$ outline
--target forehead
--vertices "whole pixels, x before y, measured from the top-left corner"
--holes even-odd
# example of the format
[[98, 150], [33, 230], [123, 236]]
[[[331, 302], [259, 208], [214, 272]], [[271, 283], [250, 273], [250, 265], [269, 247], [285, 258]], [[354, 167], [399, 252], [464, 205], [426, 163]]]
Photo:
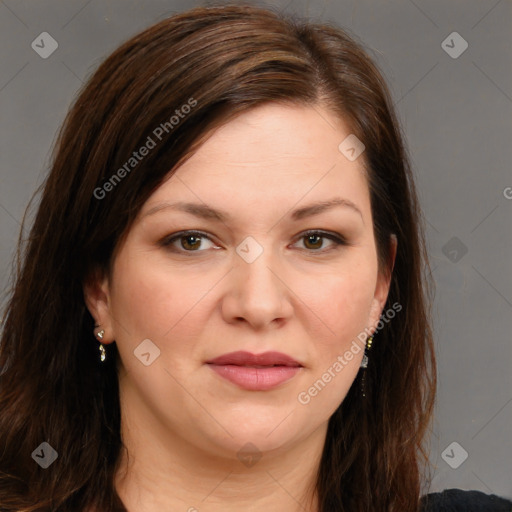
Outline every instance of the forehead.
[[335, 158], [340, 154], [339, 143], [351, 133], [347, 123], [332, 112], [320, 106], [304, 106], [273, 103], [268, 103], [254, 108], [241, 114], [216, 130], [213, 134], [199, 149], [194, 156], [196, 162], [213, 157], [227, 161], [232, 164], [269, 163], [276, 159], [282, 159], [306, 161], [316, 159], [322, 154], [322, 159]]
[[260, 106], [243, 113], [216, 130], [185, 163], [180, 166], [147, 201], [142, 213], [146, 213], [160, 201], [183, 200], [206, 203], [211, 206], [229, 210], [231, 204], [235, 210], [257, 208], [271, 209], [277, 213], [280, 204], [284, 207], [342, 196], [360, 205], [363, 211], [368, 200], [368, 192], [362, 156], [351, 162], [340, 149], [340, 145], [351, 133], [348, 124], [331, 112], [319, 106], [294, 106], [272, 103]]

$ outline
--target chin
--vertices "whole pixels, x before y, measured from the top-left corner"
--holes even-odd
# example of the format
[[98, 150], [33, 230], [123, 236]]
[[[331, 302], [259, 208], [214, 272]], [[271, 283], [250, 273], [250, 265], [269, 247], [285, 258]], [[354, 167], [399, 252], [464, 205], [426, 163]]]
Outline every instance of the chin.
[[298, 435], [296, 439], [293, 433], [288, 426], [282, 430], [283, 424], [276, 428], [279, 422], [268, 423], [270, 424], [257, 426], [247, 425], [225, 426], [231, 436], [224, 431], [222, 436], [204, 436], [209, 439], [209, 449], [214, 451], [216, 455], [231, 459], [234, 457], [238, 459], [243, 463], [247, 457], [259, 458], [264, 453], [279, 452], [288, 448], [293, 443], [298, 441]]

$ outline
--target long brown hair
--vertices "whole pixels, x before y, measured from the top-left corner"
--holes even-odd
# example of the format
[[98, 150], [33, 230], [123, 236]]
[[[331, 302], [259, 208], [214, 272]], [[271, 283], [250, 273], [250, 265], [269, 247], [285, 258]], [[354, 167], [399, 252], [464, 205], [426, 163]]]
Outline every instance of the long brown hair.
[[[30, 511], [75, 512], [95, 507], [100, 511], [125, 510], [113, 486], [123, 444], [120, 435], [120, 410], [117, 371], [118, 354], [115, 343], [108, 346], [107, 362], [99, 363], [98, 344], [93, 335], [94, 322], [84, 303], [83, 284], [93, 272], [109, 273], [118, 246], [145, 201], [177, 165], [189, 157], [214, 129], [242, 112], [269, 101], [302, 105], [324, 105], [345, 120], [366, 148], [362, 156], [366, 165], [380, 269], [384, 272], [389, 258], [389, 238], [394, 232], [398, 246], [387, 305], [398, 303], [403, 309], [377, 333], [366, 375], [366, 397], [361, 396], [359, 375], [330, 421], [317, 479], [319, 512], [417, 511], [427, 453], [423, 442], [430, 423], [436, 384], [436, 375], [430, 316], [433, 285], [429, 278], [424, 228], [408, 156], [389, 92], [380, 72], [355, 37], [328, 23], [316, 24], [242, 2], [198, 8], [167, 18], [127, 41], [107, 58], [81, 89], [63, 124], [54, 148], [51, 169], [43, 186], [39, 207], [27, 241], [20, 238], [13, 286], [5, 312], [0, 350], [0, 507], [6, 511]], [[47, 470], [36, 464], [31, 454], [44, 441], [57, 451], [58, 459]], [[127, 165], [134, 152], [150, 139], [156, 145], [142, 160]]]

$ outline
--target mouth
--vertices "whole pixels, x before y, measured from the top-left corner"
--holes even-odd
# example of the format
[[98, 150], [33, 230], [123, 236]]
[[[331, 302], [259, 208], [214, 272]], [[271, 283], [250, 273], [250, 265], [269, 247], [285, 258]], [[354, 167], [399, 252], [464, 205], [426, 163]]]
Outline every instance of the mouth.
[[232, 365], [250, 367], [263, 368], [280, 366], [293, 367], [301, 367], [303, 366], [289, 355], [278, 352], [266, 352], [259, 354], [254, 354], [244, 351], [238, 351], [222, 355], [216, 358], [206, 361], [207, 364], [224, 365]]
[[280, 365], [276, 364], [274, 365], [229, 365], [232, 366], [239, 366], [247, 368], [265, 368], [284, 367], [289, 365]]
[[255, 354], [240, 351], [223, 355], [214, 359], [205, 362], [216, 374], [243, 389], [255, 391], [266, 391], [274, 388], [293, 378], [304, 367], [300, 363], [288, 355], [277, 352], [267, 352], [260, 354]]

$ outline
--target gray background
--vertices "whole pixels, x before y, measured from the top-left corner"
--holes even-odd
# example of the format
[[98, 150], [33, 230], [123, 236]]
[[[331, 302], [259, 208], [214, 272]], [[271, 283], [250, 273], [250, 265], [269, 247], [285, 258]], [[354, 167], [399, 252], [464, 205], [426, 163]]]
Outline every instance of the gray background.
[[[512, 174], [512, 4], [510, 0], [434, 1], [281, 0], [267, 3], [284, 11], [334, 22], [360, 38], [382, 69], [390, 86], [408, 143], [426, 218], [430, 257], [437, 288], [434, 325], [439, 367], [439, 382], [434, 435], [430, 444], [433, 475], [432, 491], [454, 487], [479, 490], [512, 498], [512, 426], [511, 327], [512, 291], [511, 252]], [[172, 13], [190, 8], [205, 2], [118, 0], [52, 1], [0, 0], [0, 157], [0, 286], [4, 303], [15, 245], [27, 202], [48, 171], [50, 151], [58, 129], [78, 88], [108, 54], [126, 39]], [[30, 45], [45, 30], [58, 42], [58, 48], [47, 60], [40, 57]], [[456, 30], [468, 44], [467, 50], [454, 59], [443, 49], [442, 42]], [[453, 47], [452, 52], [462, 48], [457, 38], [444, 43]]]

